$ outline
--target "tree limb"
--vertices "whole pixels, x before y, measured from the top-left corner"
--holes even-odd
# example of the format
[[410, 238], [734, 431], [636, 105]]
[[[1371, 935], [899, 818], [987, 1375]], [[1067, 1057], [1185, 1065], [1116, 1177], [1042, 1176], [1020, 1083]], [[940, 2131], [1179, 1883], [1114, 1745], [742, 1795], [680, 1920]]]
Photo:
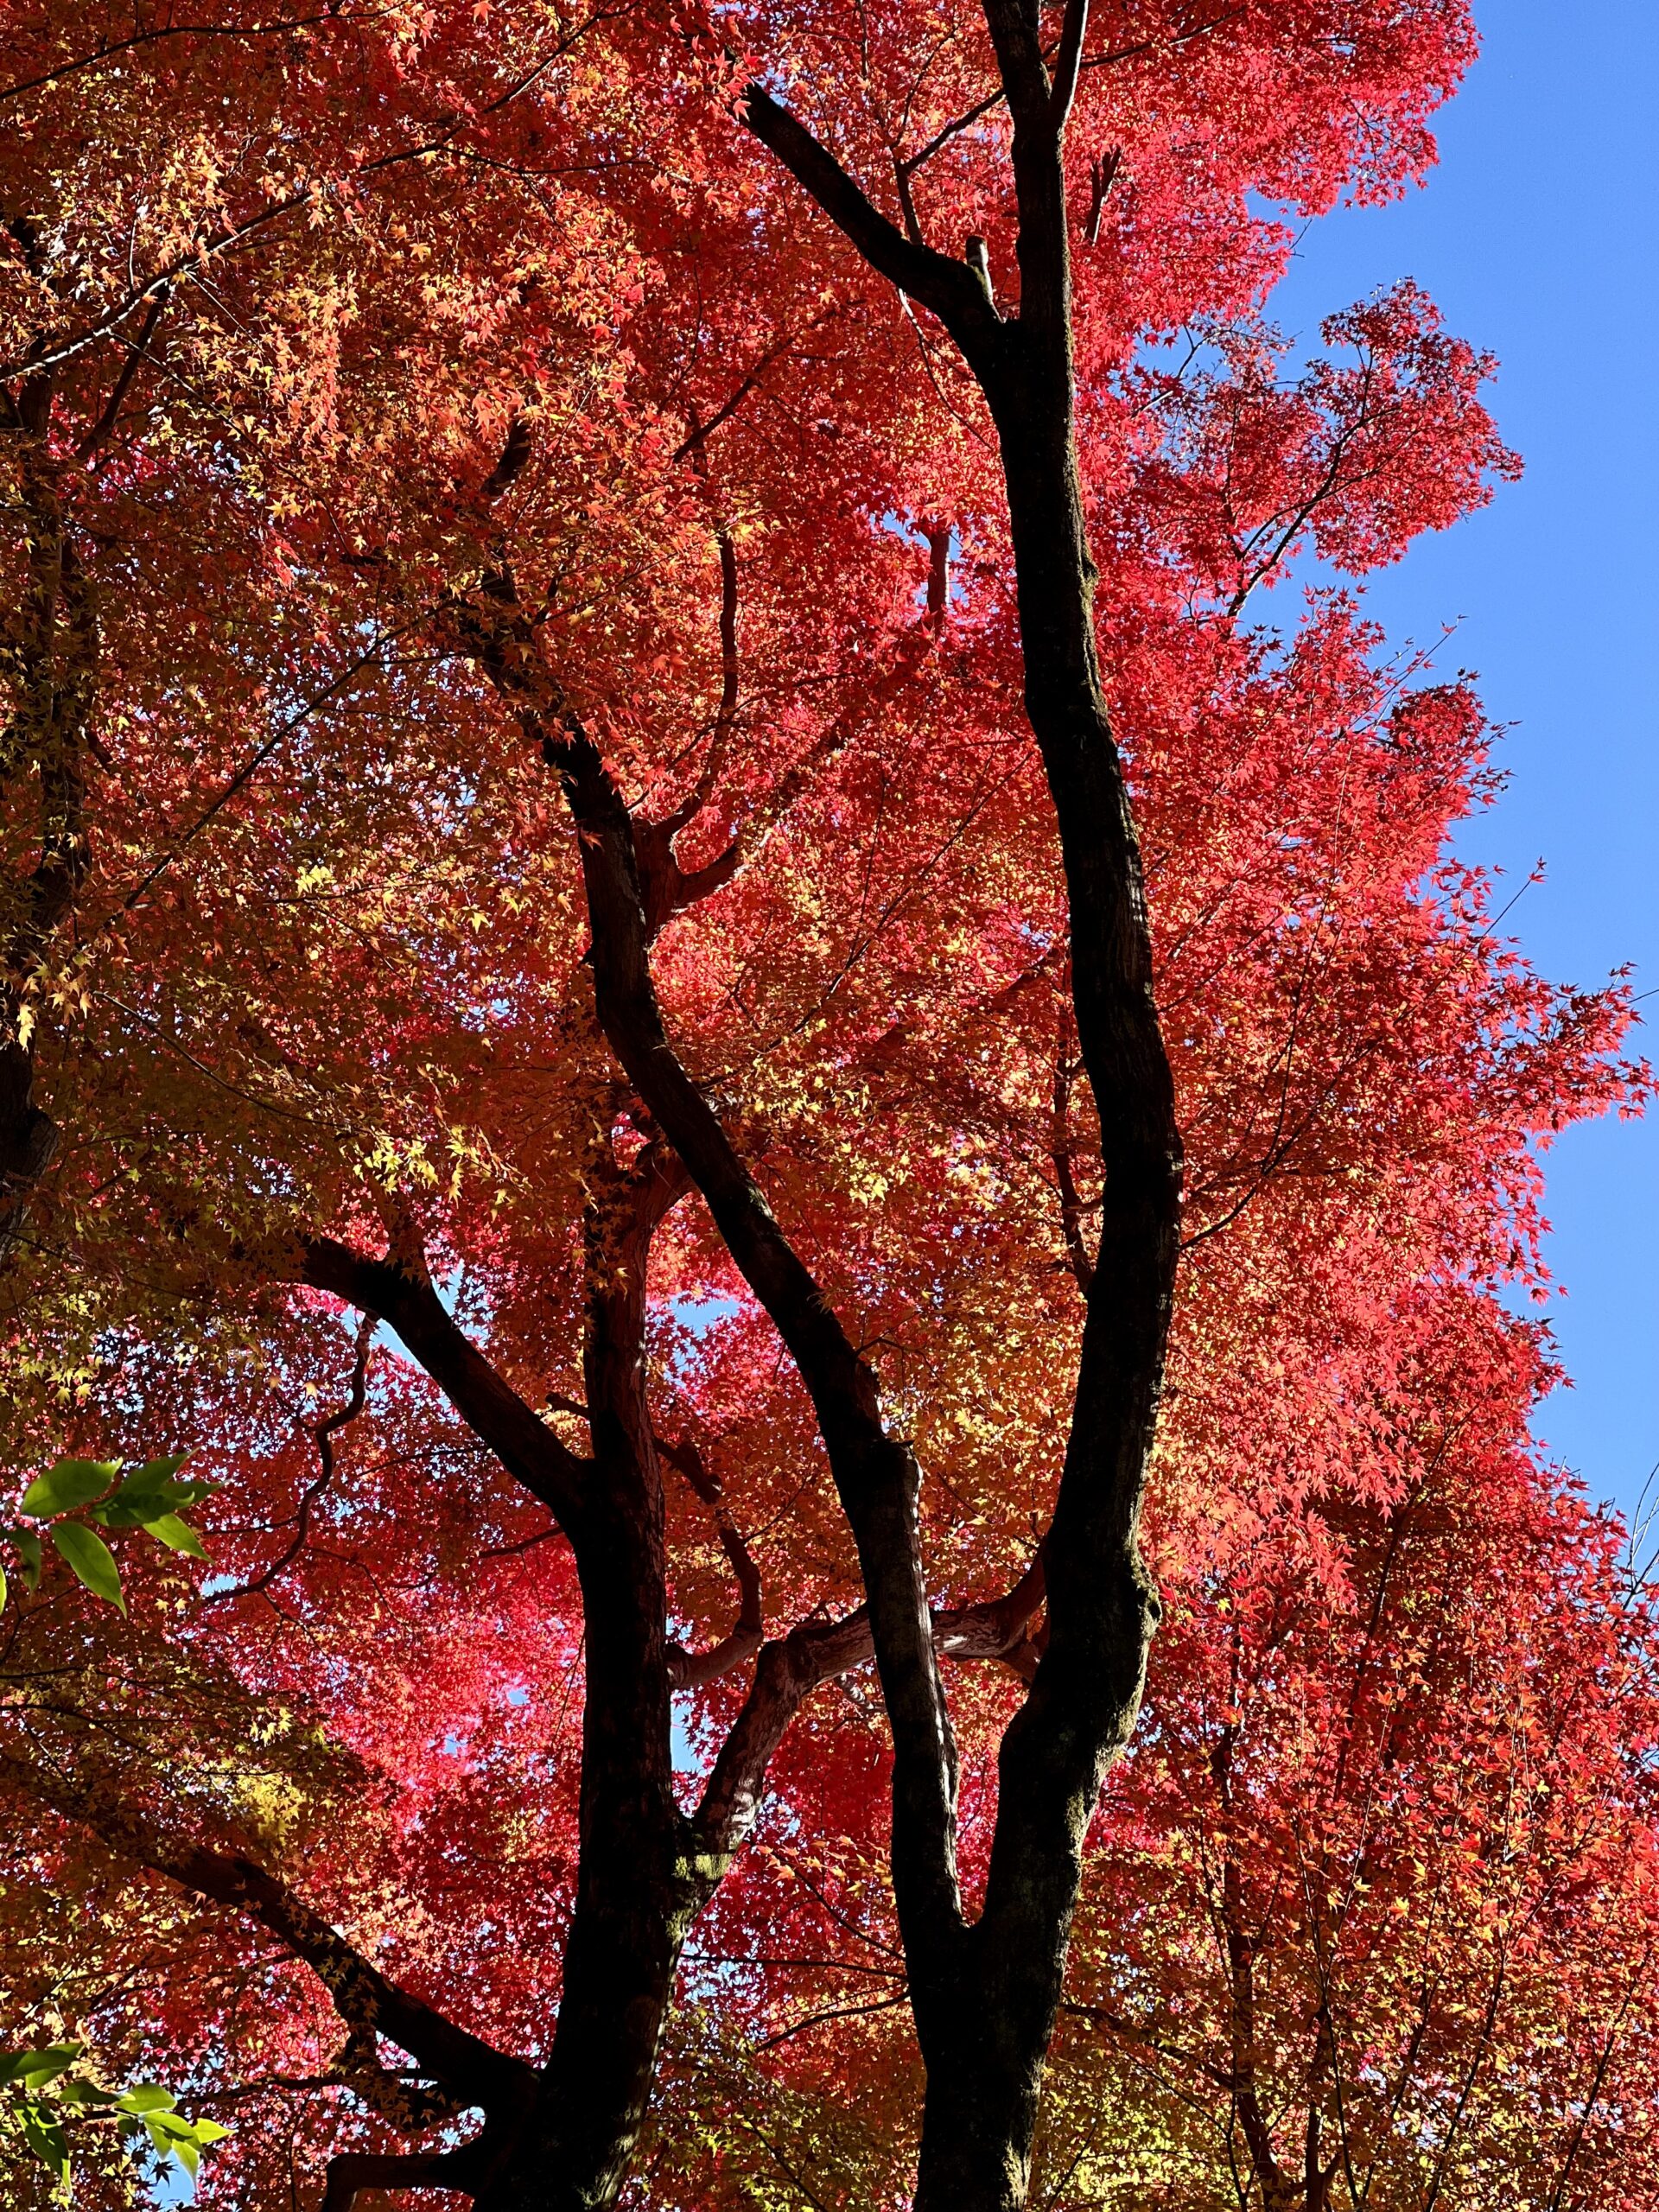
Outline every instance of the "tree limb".
[[812, 1399], [839, 1495], [857, 1548], [895, 1750], [893, 1852], [896, 1888], [914, 1941], [942, 1963], [963, 1934], [955, 1850], [956, 1751], [932, 1640], [916, 1515], [920, 1475], [910, 1446], [885, 1427], [874, 1373], [851, 1344], [820, 1287], [783, 1231], [714, 1110], [669, 1043], [651, 973], [648, 890], [641, 879], [639, 831], [621, 792], [519, 609], [510, 575], [486, 578], [482, 603], [451, 610], [455, 630], [561, 780], [575, 823], [592, 934], [596, 1011], [608, 1042], [655, 1122], [701, 1191], [732, 1256], [785, 1341]]
[[114, 1852], [261, 1924], [316, 1974], [347, 2028], [385, 2036], [467, 2105], [510, 2110], [524, 2100], [535, 2079], [532, 2067], [495, 2049], [388, 1979], [315, 1910], [245, 1854], [170, 1836], [109, 1792], [0, 1752], [0, 1778], [67, 1819], [92, 1827]]
[[313, 1239], [303, 1248], [297, 1280], [385, 1319], [414, 1357], [512, 1476], [547, 1506], [568, 1533], [577, 1527], [582, 1511], [582, 1486], [588, 1463], [570, 1450], [474, 1346], [449, 1314], [430, 1282], [387, 1261], [372, 1260], [332, 1237]]
[[360, 1416], [366, 1404], [368, 1359], [379, 1316], [365, 1310], [358, 1331], [353, 1370], [346, 1402], [315, 1426], [313, 1434], [320, 1461], [319, 1472], [302, 1491], [293, 1518], [296, 1533], [279, 1557], [239, 1587], [212, 1592], [200, 1601], [204, 1604], [219, 1604], [264, 1592], [288, 1570], [303, 1549], [308, 1539], [312, 1511], [332, 1484], [335, 1466], [334, 1434]]
[[675, 1444], [658, 1437], [656, 1449], [683, 1475], [701, 1499], [713, 1510], [721, 1543], [739, 1584], [740, 1610], [732, 1630], [707, 1652], [694, 1654], [671, 1644], [668, 1652], [671, 1687], [683, 1690], [702, 1687], [732, 1671], [760, 1649], [764, 1637], [761, 1580], [759, 1569], [728, 1510], [720, 1480], [708, 1467], [695, 1443], [688, 1440]]
[[938, 316], [969, 358], [982, 353], [1001, 327], [994, 308], [967, 265], [910, 238], [876, 207], [826, 148], [758, 83], [751, 83], [744, 94], [742, 120], [798, 181], [820, 207], [880, 274]]
[[325, 2193], [319, 2212], [353, 2212], [359, 2193], [367, 2190], [430, 2189], [474, 2194], [483, 2176], [484, 2164], [475, 2143], [452, 2151], [408, 2154], [345, 2153], [328, 2161]]
[[[875, 1654], [868, 1606], [836, 1621], [804, 1624], [763, 1648], [750, 1694], [721, 1750], [693, 1821], [697, 1836], [721, 1867], [746, 1839], [757, 1816], [768, 1765], [803, 1700], [822, 1683], [869, 1662]], [[1040, 1552], [1009, 1592], [997, 1599], [940, 1611], [931, 1616], [936, 1649], [957, 1660], [1001, 1660], [1028, 1681], [1036, 1662], [1027, 1635], [1028, 1624], [1044, 1601], [1045, 1577]]]

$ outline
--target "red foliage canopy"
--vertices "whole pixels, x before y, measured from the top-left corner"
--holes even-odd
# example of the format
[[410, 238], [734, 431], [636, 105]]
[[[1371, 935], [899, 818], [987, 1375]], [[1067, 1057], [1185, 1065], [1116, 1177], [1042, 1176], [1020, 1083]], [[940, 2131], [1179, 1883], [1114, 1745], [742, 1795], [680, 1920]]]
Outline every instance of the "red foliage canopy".
[[[1472, 682], [1387, 649], [1353, 581], [1479, 505], [1515, 469], [1480, 397], [1490, 368], [1411, 283], [1332, 316], [1305, 359], [1266, 317], [1297, 219], [1408, 188], [1476, 43], [1463, 0], [697, 4], [120, 4], [6, 0], [0, 169], [0, 484], [10, 584], [0, 766], [0, 1196], [10, 1462], [189, 1452], [212, 1574], [119, 1534], [124, 1622], [54, 1567], [0, 1618], [3, 2033], [16, 2045], [85, 2038], [105, 2080], [150, 2071], [232, 2129], [204, 2169], [203, 2202], [247, 2207], [434, 2181], [510, 2206], [895, 2204], [909, 2194], [928, 2076], [921, 2203], [1211, 2207], [1626, 2206], [1653, 2191], [1659, 1647], [1621, 1535], [1528, 1440], [1550, 1347], [1512, 1294], [1541, 1287], [1539, 1152], [1567, 1122], [1638, 1099], [1624, 991], [1559, 992], [1529, 970], [1447, 838], [1496, 785]], [[991, 2180], [944, 2185], [992, 2065], [1000, 1918], [1027, 1870], [1004, 1780], [1066, 1685], [1128, 1669], [1071, 1789], [1070, 1904], [1046, 1912], [1050, 2006]], [[1090, 1536], [1048, 1535], [1062, 1482], [1101, 1484], [1090, 1377], [1146, 1325], [1116, 1541], [1134, 1590], [1135, 1525], [1164, 1608], [1135, 1741], [1143, 1627], [1109, 1643]], [[1186, 1173], [1173, 1300], [1125, 1219], [1149, 1090], [1108, 969], [1141, 914]], [[1096, 838], [1046, 715], [1047, 607], [1092, 610], [1091, 728], [1134, 816], [1097, 929]], [[66, 2125], [86, 2202], [128, 2201], [118, 2139], [71, 2099]], [[1072, 484], [1088, 545], [1052, 591], [1031, 505]], [[1046, 329], [1071, 374], [1077, 442], [1028, 362]], [[1058, 105], [1044, 184], [1032, 72]], [[18, 2135], [15, 2201], [52, 2185]]]

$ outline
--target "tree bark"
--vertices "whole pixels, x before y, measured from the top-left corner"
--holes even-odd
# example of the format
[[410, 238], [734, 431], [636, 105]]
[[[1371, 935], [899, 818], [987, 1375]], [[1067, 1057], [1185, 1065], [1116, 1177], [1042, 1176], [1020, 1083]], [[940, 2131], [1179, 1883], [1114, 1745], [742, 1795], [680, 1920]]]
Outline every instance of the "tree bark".
[[1015, 558], [1027, 708], [1054, 804], [1069, 898], [1072, 986], [1080, 1052], [1099, 1108], [1105, 1172], [1101, 1238], [1090, 1288], [1071, 1435], [1048, 1546], [1049, 1639], [1030, 1694], [1001, 1747], [999, 1807], [983, 1914], [960, 1940], [905, 1911], [907, 1871], [895, 1853], [894, 1874], [927, 2083], [917, 2212], [1017, 2212], [1026, 2201], [1043, 2065], [1058, 2012], [1085, 1835], [1108, 1764], [1128, 1740], [1138, 1713], [1158, 1601], [1137, 1549], [1139, 1513], [1156, 1424], [1178, 1254], [1182, 1157], [1172, 1078], [1154, 997], [1150, 928], [1132, 808], [1105, 704], [1095, 645], [1093, 589], [1076, 441], [1064, 140], [1086, 22], [1086, 0], [1069, 0], [1052, 75], [1044, 60], [1036, 0], [983, 0], [1012, 125], [1020, 292], [1017, 318], [999, 316], [981, 241], [955, 264], [888, 224], [835, 160], [760, 86], [750, 86], [745, 112], [753, 129], [874, 266], [941, 317], [982, 385], [998, 435]]
[[645, 1347], [646, 1270], [652, 1233], [685, 1185], [674, 1164], [648, 1148], [631, 1171], [614, 1164], [607, 1128], [591, 1148], [585, 1230], [588, 1288], [585, 1379], [594, 1457], [573, 1538], [586, 1625], [578, 1886], [555, 2039], [523, 2129], [499, 2171], [477, 2200], [489, 2212], [592, 2212], [613, 2204], [627, 2172], [649, 2099], [658, 2044], [690, 1915], [691, 1833], [673, 1797], [664, 1496], [647, 1402]]
[[0, 391], [0, 433], [18, 448], [18, 513], [24, 536], [27, 575], [8, 671], [15, 686], [10, 711], [0, 734], [0, 791], [33, 772], [39, 783], [39, 858], [29, 875], [0, 887], [0, 1263], [15, 1247], [31, 1198], [59, 1150], [60, 1131], [35, 1096], [35, 1058], [24, 1023], [24, 983], [70, 910], [89, 865], [86, 812], [86, 730], [96, 696], [99, 631], [96, 594], [79, 556], [48, 435], [54, 395], [52, 375], [41, 372], [27, 378], [16, 397]]

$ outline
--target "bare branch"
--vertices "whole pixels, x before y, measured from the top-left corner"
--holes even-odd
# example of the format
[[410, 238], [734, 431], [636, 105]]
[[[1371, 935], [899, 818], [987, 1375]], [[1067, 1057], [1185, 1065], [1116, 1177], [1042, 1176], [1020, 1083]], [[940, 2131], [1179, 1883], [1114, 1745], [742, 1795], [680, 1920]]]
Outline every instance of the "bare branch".
[[368, 1359], [379, 1317], [372, 1311], [364, 1312], [359, 1324], [346, 1404], [315, 1425], [313, 1433], [321, 1464], [318, 1474], [302, 1491], [294, 1515], [295, 1534], [280, 1557], [239, 1588], [211, 1592], [200, 1601], [205, 1605], [221, 1604], [264, 1592], [283, 1574], [302, 1553], [309, 1536], [311, 1516], [316, 1503], [332, 1484], [335, 1466], [334, 1437], [362, 1414], [366, 1402]]
[[[239, 248], [288, 217], [319, 203], [327, 188], [320, 180], [267, 205], [240, 221], [209, 232], [118, 301], [80, 331], [0, 366], [0, 384], [54, 370], [116, 332], [129, 315], [203, 271], [210, 262]], [[448, 152], [460, 135], [499, 112], [528, 92], [586, 32], [589, 22], [576, 25], [538, 60], [526, 68], [493, 99], [443, 118], [423, 138], [365, 162], [349, 173], [350, 181], [359, 185], [389, 171]]]
[[175, 23], [146, 29], [78, 56], [34, 79], [21, 80], [0, 89], [0, 102], [20, 98], [33, 91], [46, 88], [138, 48], [161, 41], [182, 37], [249, 39], [289, 35], [323, 22], [334, 29], [365, 18], [341, 13], [333, 5], [321, 12], [252, 24]]
[[170, 296], [167, 291], [158, 293], [150, 303], [137, 339], [122, 341], [129, 346], [128, 355], [104, 409], [76, 448], [76, 459], [84, 465], [92, 460], [116, 426], [121, 409], [138, 371], [146, 358], [149, 346]]
[[694, 1655], [671, 1644], [669, 1652], [670, 1684], [677, 1689], [697, 1688], [720, 1678], [754, 1655], [765, 1637], [761, 1579], [749, 1548], [729, 1511], [719, 1478], [709, 1468], [696, 1444], [688, 1439], [675, 1444], [659, 1437], [656, 1440], [658, 1452], [683, 1475], [700, 1498], [712, 1509], [723, 1551], [731, 1565], [740, 1589], [740, 1610], [732, 1630], [707, 1652]]
[[1097, 244], [1106, 199], [1121, 169], [1122, 159], [1122, 149], [1114, 147], [1103, 156], [1093, 157], [1090, 162], [1090, 205], [1084, 232], [1084, 242], [1090, 246]]

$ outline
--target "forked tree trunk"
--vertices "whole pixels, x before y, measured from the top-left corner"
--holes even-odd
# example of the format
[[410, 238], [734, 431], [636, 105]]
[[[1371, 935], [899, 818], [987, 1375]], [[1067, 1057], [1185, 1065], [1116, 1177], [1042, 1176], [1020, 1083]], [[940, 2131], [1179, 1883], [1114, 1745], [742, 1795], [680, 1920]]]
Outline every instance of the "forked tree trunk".
[[1095, 655], [1093, 587], [1076, 444], [1064, 140], [1086, 26], [1086, 0], [1069, 0], [1052, 74], [1044, 57], [1037, 0], [983, 0], [1013, 128], [1020, 292], [1017, 317], [998, 313], [982, 241], [956, 262], [888, 223], [828, 152], [758, 85], [747, 96], [747, 120], [875, 269], [940, 317], [981, 384], [998, 433], [1015, 560], [1027, 707], [1055, 808], [1069, 899], [1072, 986], [1080, 1050], [1100, 1115], [1104, 1175], [1101, 1243], [1090, 1287], [1071, 1430], [1047, 1553], [1050, 1636], [1032, 1693], [1007, 1730], [1001, 1750], [999, 1807], [983, 1912], [972, 1927], [906, 1910], [908, 1870], [895, 1853], [894, 1880], [927, 2083], [917, 2212], [1017, 2212], [1026, 2203], [1042, 2073], [1058, 2012], [1087, 1827], [1109, 1764], [1134, 1728], [1158, 1604], [1136, 1547], [1140, 1507], [1155, 1432], [1179, 1248], [1182, 1154], [1170, 1070], [1154, 998], [1151, 939], [1138, 842]]

